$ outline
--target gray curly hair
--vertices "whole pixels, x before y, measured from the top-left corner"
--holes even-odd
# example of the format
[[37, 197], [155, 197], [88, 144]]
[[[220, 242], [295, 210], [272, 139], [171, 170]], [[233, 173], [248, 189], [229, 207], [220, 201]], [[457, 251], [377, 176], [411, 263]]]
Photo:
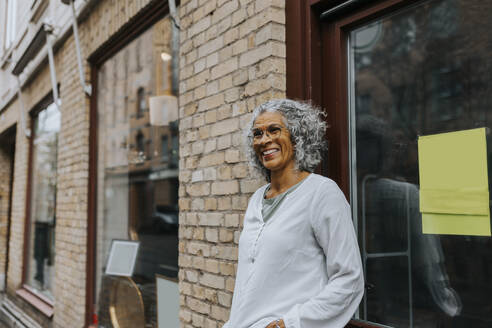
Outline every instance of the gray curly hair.
[[270, 182], [270, 171], [263, 166], [254, 151], [253, 144], [252, 128], [258, 116], [265, 112], [278, 112], [283, 115], [285, 124], [290, 134], [292, 143], [294, 147], [295, 164], [297, 169], [304, 171], [313, 172], [322, 159], [322, 152], [326, 147], [325, 135], [326, 127], [326, 122], [322, 119], [327, 115], [318, 108], [309, 103], [296, 101], [288, 99], [276, 99], [266, 102], [254, 109], [252, 117], [245, 131], [246, 141], [246, 154], [252, 167], [258, 171]]

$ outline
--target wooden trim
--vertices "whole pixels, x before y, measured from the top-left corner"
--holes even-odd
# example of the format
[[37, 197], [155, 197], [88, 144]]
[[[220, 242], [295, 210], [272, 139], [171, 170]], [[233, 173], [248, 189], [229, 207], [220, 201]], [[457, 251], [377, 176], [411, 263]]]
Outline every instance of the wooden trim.
[[51, 318], [52, 317], [54, 313], [54, 309], [53, 305], [49, 304], [39, 297], [39, 296], [24, 288], [23, 288], [16, 291], [16, 295], [17, 295], [30, 304], [38, 310], [43, 314], [49, 318]]
[[337, 21], [338, 26], [343, 29], [352, 28], [358, 25], [361, 25], [373, 19], [394, 11], [398, 9], [406, 6], [410, 4], [415, 3], [422, 0], [387, 0], [378, 2], [374, 4], [369, 4], [363, 7], [352, 13], [348, 14]]
[[348, 102], [347, 96], [348, 92], [347, 83], [347, 60], [346, 53], [347, 45], [345, 36], [336, 25], [326, 30], [330, 35], [325, 36], [329, 39], [331, 53], [328, 53], [325, 47], [324, 58], [331, 58], [335, 59], [326, 65], [333, 65], [330, 71], [334, 72], [334, 79], [330, 88], [334, 90], [334, 98], [335, 102], [332, 111], [331, 130], [331, 135], [333, 142], [332, 147], [333, 151], [330, 150], [330, 159], [332, 166], [333, 174], [337, 182], [344, 193], [347, 199], [350, 199], [350, 181], [349, 177], [350, 171], [348, 129]]
[[[29, 116], [30, 114], [31, 119], [39, 114], [39, 112], [46, 108], [49, 105], [54, 102], [52, 90], [51, 90], [29, 111]], [[58, 92], [59, 90], [59, 84], [58, 86]]]
[[87, 244], [86, 286], [85, 327], [91, 327], [93, 323], [93, 315], [95, 312], [95, 302], [97, 295], [95, 295], [96, 256], [97, 256], [96, 242], [97, 236], [97, 165], [98, 143], [98, 129], [97, 86], [99, 68], [109, 59], [119, 51], [151, 27], [158, 21], [166, 16], [169, 12], [167, 1], [155, 0], [144, 8], [115, 34], [112, 38], [107, 41], [92, 54], [88, 59], [91, 65], [91, 76], [92, 94], [90, 100], [89, 159], [88, 213]]
[[306, 7], [302, 5], [302, 1], [291, 0], [286, 2], [286, 70], [287, 80], [286, 84], [287, 90], [287, 97], [293, 99], [307, 99], [307, 90], [309, 86], [309, 83], [302, 83], [306, 81], [305, 74], [303, 67], [306, 63], [305, 42], [304, 37], [307, 32], [305, 26], [305, 19], [306, 13], [302, 10]]

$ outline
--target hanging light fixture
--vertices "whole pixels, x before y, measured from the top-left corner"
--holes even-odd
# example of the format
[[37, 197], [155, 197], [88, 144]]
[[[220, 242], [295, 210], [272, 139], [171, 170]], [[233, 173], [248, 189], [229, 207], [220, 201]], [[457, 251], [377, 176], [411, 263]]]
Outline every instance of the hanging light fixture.
[[170, 95], [163, 95], [159, 96], [149, 97], [150, 124], [156, 126], [167, 126], [171, 122], [178, 120], [178, 100], [176, 96]]

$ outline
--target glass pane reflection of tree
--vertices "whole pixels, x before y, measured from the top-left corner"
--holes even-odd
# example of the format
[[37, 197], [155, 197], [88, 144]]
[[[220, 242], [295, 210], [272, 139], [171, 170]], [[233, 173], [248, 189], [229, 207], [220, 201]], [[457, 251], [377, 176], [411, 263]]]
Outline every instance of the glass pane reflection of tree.
[[[178, 266], [178, 128], [178, 122], [172, 122], [167, 126], [150, 126], [148, 97], [162, 95], [177, 96], [177, 88], [173, 88], [172, 82], [178, 61], [173, 59], [177, 56], [176, 39], [178, 35], [169, 18], [164, 18], [105, 62], [99, 70], [98, 93], [98, 179], [96, 282], [97, 311], [100, 326], [107, 327], [126, 325], [138, 325], [139, 320], [145, 320], [145, 327], [157, 327], [157, 317], [156, 274], [177, 280]], [[133, 275], [130, 279], [103, 275], [112, 239], [139, 240], [140, 247]], [[131, 301], [114, 296], [124, 292], [133, 295]], [[162, 60], [162, 53], [168, 54], [171, 60]], [[116, 322], [111, 316], [118, 316]], [[143, 302], [143, 311], [139, 310]]]
[[[492, 84], [489, 77], [492, 73], [492, 36], [489, 32], [492, 27], [492, 21], [488, 18], [492, 12], [492, 3], [474, 0], [425, 1], [350, 32], [350, 55], [353, 79], [350, 83], [355, 129], [358, 219], [361, 246], [366, 253], [366, 305], [360, 316], [371, 321], [396, 327], [492, 327], [492, 240], [487, 237], [437, 235], [422, 235], [419, 199], [417, 136], [481, 127], [490, 127], [492, 119]], [[489, 161], [492, 154], [489, 141], [488, 146]]]

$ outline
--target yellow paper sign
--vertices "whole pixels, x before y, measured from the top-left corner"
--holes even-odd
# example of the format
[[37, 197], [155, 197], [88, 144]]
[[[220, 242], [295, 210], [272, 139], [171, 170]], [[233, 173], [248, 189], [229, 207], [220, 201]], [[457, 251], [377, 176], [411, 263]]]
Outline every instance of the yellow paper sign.
[[491, 236], [490, 220], [485, 128], [481, 128], [419, 137], [418, 144], [420, 189], [420, 211], [422, 215], [423, 233], [438, 234]]

